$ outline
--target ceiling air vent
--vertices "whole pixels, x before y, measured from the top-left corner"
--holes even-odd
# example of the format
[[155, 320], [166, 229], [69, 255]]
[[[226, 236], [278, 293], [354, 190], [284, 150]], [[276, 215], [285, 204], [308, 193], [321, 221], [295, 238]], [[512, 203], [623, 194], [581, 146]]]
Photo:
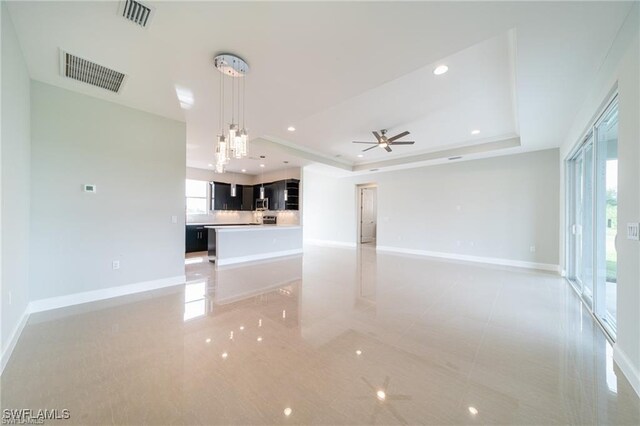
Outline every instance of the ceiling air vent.
[[146, 28], [150, 21], [153, 11], [151, 8], [137, 1], [133, 0], [124, 0], [120, 2], [119, 14], [126, 19], [144, 28]]
[[126, 75], [122, 73], [68, 53], [61, 50], [61, 71], [64, 76], [70, 78], [117, 93], [119, 92], [124, 82]]

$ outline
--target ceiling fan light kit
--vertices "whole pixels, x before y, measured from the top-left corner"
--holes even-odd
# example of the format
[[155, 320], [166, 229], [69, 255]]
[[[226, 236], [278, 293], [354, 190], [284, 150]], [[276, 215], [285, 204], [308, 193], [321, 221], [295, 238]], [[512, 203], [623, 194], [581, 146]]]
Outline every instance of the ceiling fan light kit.
[[392, 152], [391, 146], [398, 145], [411, 145], [415, 143], [415, 141], [397, 141], [411, 133], [409, 131], [405, 131], [398, 134], [390, 138], [386, 137], [387, 129], [382, 129], [378, 134], [378, 131], [372, 131], [372, 133], [378, 142], [353, 141], [353, 143], [364, 144], [370, 144], [374, 146], [364, 149], [362, 152], [368, 151], [377, 147], [384, 149], [388, 152]]

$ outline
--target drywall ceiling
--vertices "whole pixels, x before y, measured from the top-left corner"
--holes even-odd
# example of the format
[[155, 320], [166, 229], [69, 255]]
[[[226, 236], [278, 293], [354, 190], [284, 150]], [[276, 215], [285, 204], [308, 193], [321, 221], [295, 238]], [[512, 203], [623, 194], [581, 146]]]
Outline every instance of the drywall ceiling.
[[[559, 146], [578, 107], [624, 20], [633, 6], [631, 2], [374, 2], [146, 2], [155, 10], [149, 26], [145, 30], [117, 15], [118, 2], [9, 2], [9, 8], [33, 79], [187, 122], [187, 165], [206, 169], [213, 160], [213, 144], [218, 128], [218, 73], [212, 66], [212, 57], [219, 52], [233, 52], [248, 60], [251, 68], [246, 84], [251, 156], [266, 155], [267, 170], [319, 162], [347, 170], [362, 170], [375, 163], [376, 167], [409, 165], [429, 153], [490, 146], [498, 156], [500, 141], [518, 141], [509, 151], [520, 152]], [[58, 50], [62, 49], [127, 74], [122, 91], [117, 95], [60, 76]], [[388, 128], [390, 133], [409, 130], [416, 146], [398, 148], [388, 154], [376, 148], [360, 158], [356, 157], [363, 147], [350, 141], [372, 139], [371, 130]], [[230, 163], [230, 170], [258, 173], [258, 160], [247, 159]], [[447, 63], [449, 72], [439, 77], [432, 73], [435, 65]], [[292, 133], [285, 129], [292, 124], [297, 130]], [[481, 130], [480, 135], [470, 135], [472, 129]]]

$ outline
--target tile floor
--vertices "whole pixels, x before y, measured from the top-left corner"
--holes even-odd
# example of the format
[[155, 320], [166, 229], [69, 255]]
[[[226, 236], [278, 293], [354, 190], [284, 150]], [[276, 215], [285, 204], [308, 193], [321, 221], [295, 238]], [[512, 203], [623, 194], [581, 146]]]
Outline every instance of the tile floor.
[[187, 260], [188, 285], [32, 315], [1, 379], [1, 408], [68, 408], [72, 418], [59, 424], [597, 424], [640, 424], [640, 401], [612, 361], [612, 349], [563, 278], [545, 273], [376, 253], [374, 247], [357, 250], [307, 247], [304, 256], [218, 270], [196, 255]]

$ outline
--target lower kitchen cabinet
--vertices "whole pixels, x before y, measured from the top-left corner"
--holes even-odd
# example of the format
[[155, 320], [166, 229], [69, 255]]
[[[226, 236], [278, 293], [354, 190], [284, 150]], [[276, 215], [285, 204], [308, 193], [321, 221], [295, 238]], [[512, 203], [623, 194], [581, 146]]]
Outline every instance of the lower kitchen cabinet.
[[187, 253], [191, 252], [206, 251], [207, 247], [208, 231], [203, 226], [199, 225], [186, 225], [186, 239], [185, 250]]

